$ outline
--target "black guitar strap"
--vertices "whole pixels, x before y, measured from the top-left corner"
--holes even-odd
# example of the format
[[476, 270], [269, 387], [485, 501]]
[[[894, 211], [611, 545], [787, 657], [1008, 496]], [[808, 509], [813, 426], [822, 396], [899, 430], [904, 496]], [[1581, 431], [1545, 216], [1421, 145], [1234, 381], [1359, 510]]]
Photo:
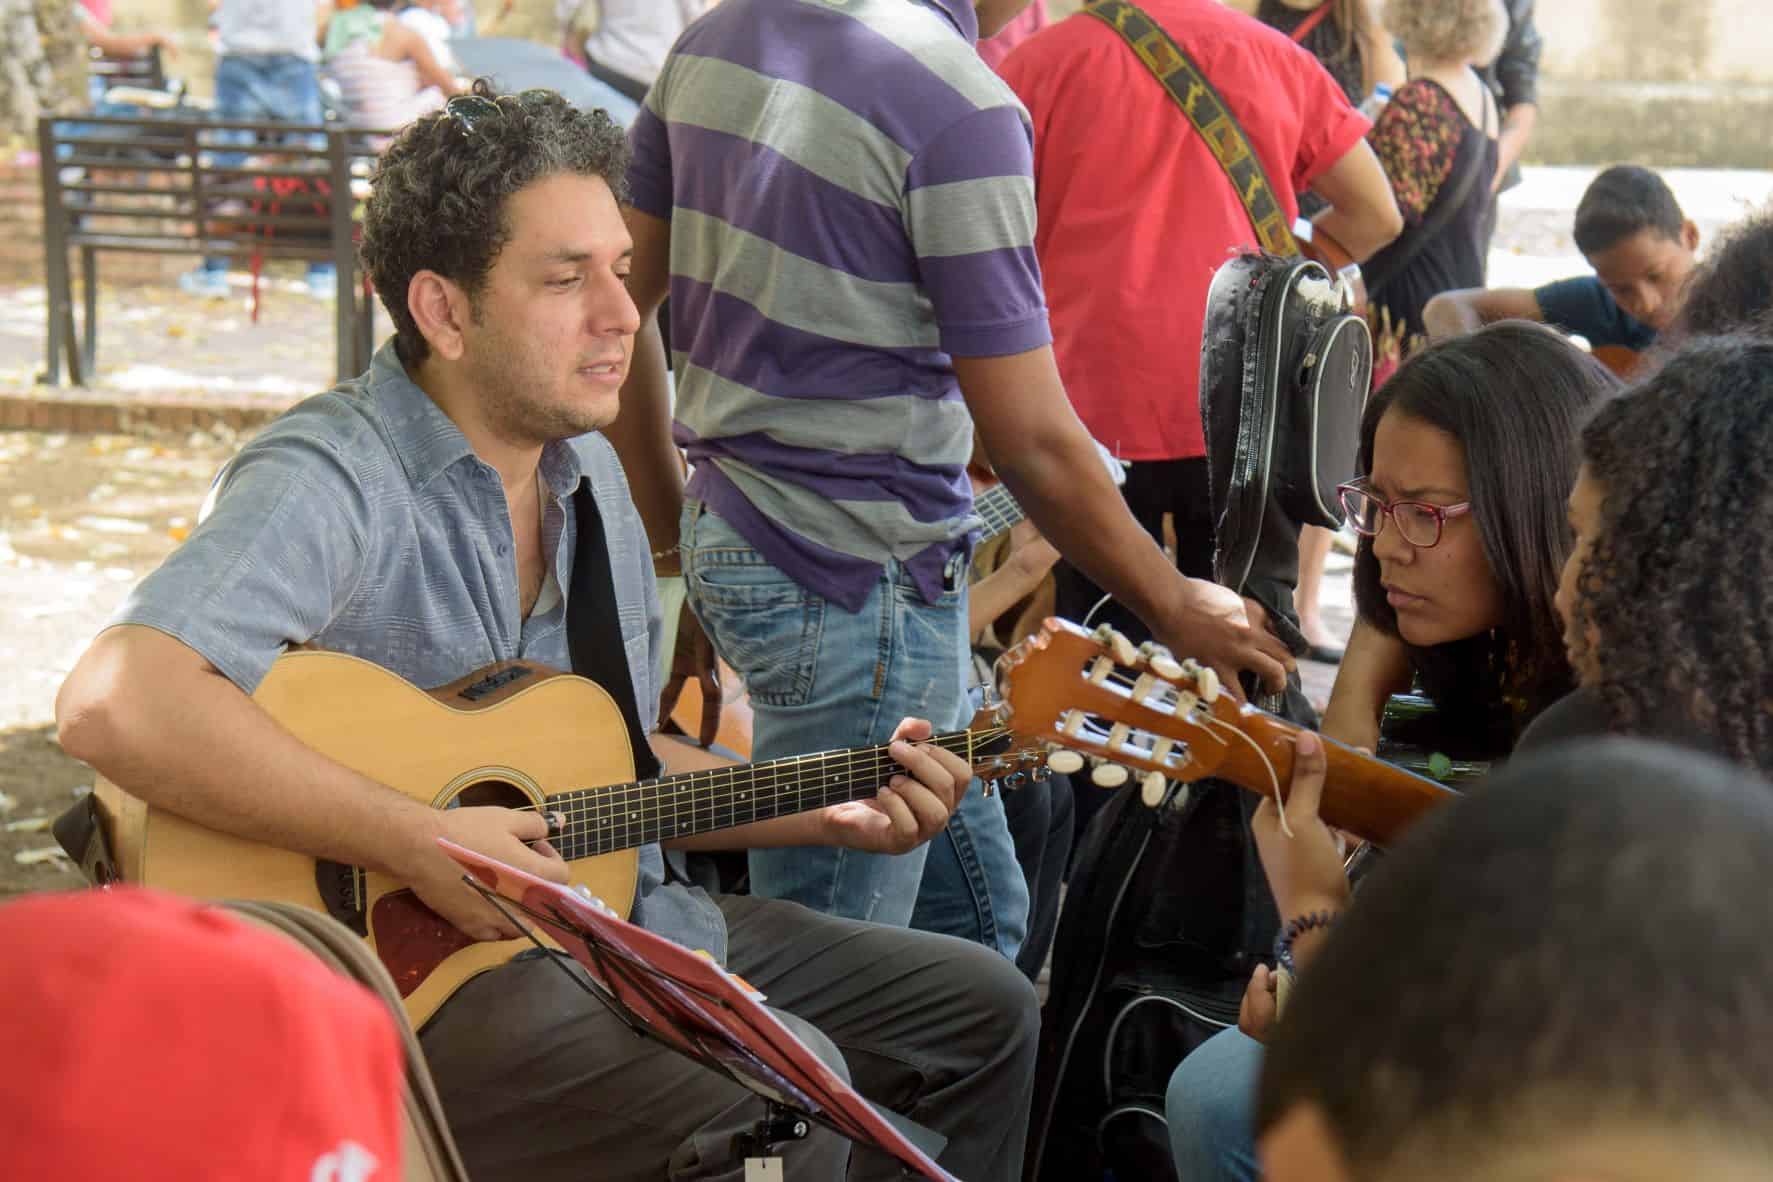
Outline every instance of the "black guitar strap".
[[617, 703], [629, 733], [637, 779], [650, 779], [661, 770], [642, 729], [619, 623], [618, 608], [607, 552], [607, 539], [602, 516], [587, 482], [581, 482], [573, 497], [576, 538], [573, 568], [566, 606], [566, 628], [573, 672], [603, 687]]

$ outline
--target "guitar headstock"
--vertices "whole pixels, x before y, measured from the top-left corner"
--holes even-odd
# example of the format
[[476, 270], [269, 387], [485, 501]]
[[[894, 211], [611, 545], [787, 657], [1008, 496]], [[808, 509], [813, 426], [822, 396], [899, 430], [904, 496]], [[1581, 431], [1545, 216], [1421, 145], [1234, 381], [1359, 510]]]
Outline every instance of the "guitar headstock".
[[1106, 625], [1091, 633], [1065, 620], [1049, 617], [1038, 630], [1000, 660], [1000, 690], [1009, 711], [1002, 724], [1018, 735], [1048, 745], [1048, 766], [1059, 772], [1081, 771], [1086, 761], [1094, 764], [1090, 779], [1100, 787], [1115, 788], [1138, 772], [1144, 801], [1154, 806], [1162, 801], [1168, 781], [1190, 781], [1216, 773], [1237, 736], [1227, 732], [1238, 716], [1238, 707], [1222, 690], [1215, 672], [1190, 660], [1178, 660], [1159, 644], [1137, 646]]
[[973, 773], [980, 778], [988, 795], [999, 790], [1013, 790], [1029, 783], [1046, 779], [1050, 775], [1047, 745], [1035, 736], [1021, 734], [1005, 727], [1001, 720], [1002, 706], [989, 705], [977, 713], [969, 727], [969, 733], [979, 739], [972, 751]]

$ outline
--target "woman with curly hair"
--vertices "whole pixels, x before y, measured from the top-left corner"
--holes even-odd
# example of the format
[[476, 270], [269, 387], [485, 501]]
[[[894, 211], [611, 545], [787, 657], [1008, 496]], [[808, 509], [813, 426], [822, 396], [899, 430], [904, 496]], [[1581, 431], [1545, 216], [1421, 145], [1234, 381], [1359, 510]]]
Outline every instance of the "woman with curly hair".
[[1773, 771], [1773, 469], [1773, 338], [1737, 336], [1693, 339], [1626, 394], [1602, 407], [1580, 434], [1581, 467], [1568, 507], [1576, 542], [1564, 571], [1557, 600], [1566, 622], [1566, 646], [1582, 689], [1548, 710], [1522, 741], [1534, 746], [1578, 734], [1612, 731], [1676, 740], [1708, 748], [1765, 771]]
[[1485, 229], [1498, 162], [1500, 122], [1495, 100], [1478, 71], [1496, 57], [1508, 32], [1508, 14], [1501, 0], [1386, 0], [1383, 12], [1386, 27], [1398, 38], [1407, 60], [1409, 77], [1380, 115], [1368, 137], [1389, 178], [1406, 228], [1397, 238], [1363, 265], [1373, 312], [1401, 357], [1423, 333], [1422, 312], [1428, 300], [1446, 290], [1484, 286], [1486, 271]]
[[[1374, 747], [1387, 698], [1419, 684], [1452, 724], [1503, 755], [1533, 715], [1574, 687], [1556, 606], [1558, 581], [1573, 540], [1564, 506], [1577, 476], [1576, 435], [1585, 416], [1618, 385], [1612, 374], [1558, 332], [1521, 322], [1504, 322], [1434, 345], [1409, 360], [1369, 401], [1361, 426], [1360, 479], [1344, 486], [1344, 504], [1361, 538], [1354, 567], [1357, 622], [1323, 718], [1323, 733], [1352, 746]], [[1187, 1180], [1256, 1178], [1251, 1107], [1262, 1046], [1242, 1031], [1230, 1030], [1209, 1039], [1180, 1064], [1170, 1080], [1165, 1110], [1178, 1173]]]

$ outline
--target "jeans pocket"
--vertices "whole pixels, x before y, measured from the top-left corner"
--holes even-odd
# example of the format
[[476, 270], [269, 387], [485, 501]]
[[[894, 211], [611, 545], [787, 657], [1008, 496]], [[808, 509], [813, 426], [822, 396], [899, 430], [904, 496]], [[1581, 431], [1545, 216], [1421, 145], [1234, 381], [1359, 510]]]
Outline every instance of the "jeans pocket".
[[687, 579], [691, 604], [720, 654], [741, 676], [753, 702], [768, 706], [803, 706], [812, 695], [824, 618], [825, 600], [806, 590], [758, 555], [746, 561], [741, 550], [698, 551]]

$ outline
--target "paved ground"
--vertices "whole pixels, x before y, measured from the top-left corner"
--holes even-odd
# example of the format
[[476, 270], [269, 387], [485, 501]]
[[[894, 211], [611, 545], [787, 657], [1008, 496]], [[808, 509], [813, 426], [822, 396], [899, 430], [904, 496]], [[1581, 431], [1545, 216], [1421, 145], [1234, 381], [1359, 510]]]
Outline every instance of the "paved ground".
[[[39, 852], [54, 844], [40, 826], [68, 805], [92, 776], [53, 744], [53, 693], [75, 657], [140, 577], [182, 538], [214, 472], [237, 444], [229, 433], [74, 437], [36, 432], [0, 432], [0, 668], [9, 675], [0, 679], [0, 893], [75, 884], [68, 867]], [[243, 280], [227, 300], [196, 300], [168, 286], [106, 289], [101, 300], [102, 344], [99, 381], [122, 397], [281, 407], [332, 382], [332, 305], [297, 292], [293, 271], [273, 269], [258, 324], [249, 321]], [[1571, 213], [1593, 169], [1528, 169], [1526, 183], [1505, 197], [1503, 223], [1492, 259], [1493, 283], [1531, 284], [1582, 270], [1568, 232]], [[25, 285], [0, 288], [0, 394], [28, 394], [42, 365], [43, 289]], [[1707, 235], [1773, 195], [1773, 173], [1685, 172], [1669, 174], [1678, 196]], [[1344, 631], [1351, 622], [1346, 560], [1333, 555], [1324, 595], [1327, 618]], [[1308, 690], [1319, 703], [1327, 696], [1334, 669], [1307, 665]]]

